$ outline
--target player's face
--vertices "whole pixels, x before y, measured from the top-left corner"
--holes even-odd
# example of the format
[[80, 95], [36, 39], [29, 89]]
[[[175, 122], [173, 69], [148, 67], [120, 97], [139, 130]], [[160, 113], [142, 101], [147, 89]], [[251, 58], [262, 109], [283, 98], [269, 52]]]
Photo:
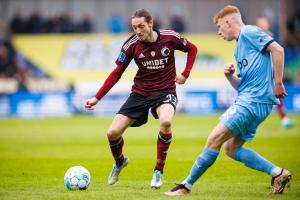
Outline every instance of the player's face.
[[139, 40], [144, 41], [150, 41], [150, 38], [153, 25], [153, 20], [152, 20], [148, 23], [146, 22], [144, 17], [140, 17], [142, 18], [132, 18], [132, 27], [134, 32], [139, 38]]
[[218, 35], [220, 35], [223, 39], [227, 41], [230, 41], [236, 38], [233, 37], [232, 31], [232, 28], [230, 24], [229, 19], [226, 17], [222, 17], [224, 18], [219, 18], [217, 24], [218, 31]]

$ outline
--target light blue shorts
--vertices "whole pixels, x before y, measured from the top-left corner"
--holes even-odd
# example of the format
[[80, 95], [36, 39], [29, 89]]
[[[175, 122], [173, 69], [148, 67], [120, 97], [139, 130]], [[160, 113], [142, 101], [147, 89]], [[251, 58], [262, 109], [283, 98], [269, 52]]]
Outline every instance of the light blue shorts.
[[259, 124], [265, 120], [267, 116], [271, 113], [272, 109], [272, 105], [270, 104], [258, 103], [252, 102], [247, 105], [247, 108], [246, 106], [242, 106], [236, 103], [231, 106], [221, 115], [220, 120], [227, 128], [229, 128], [232, 133], [238, 137], [246, 141], [248, 141], [252, 140], [256, 133], [256, 130]]

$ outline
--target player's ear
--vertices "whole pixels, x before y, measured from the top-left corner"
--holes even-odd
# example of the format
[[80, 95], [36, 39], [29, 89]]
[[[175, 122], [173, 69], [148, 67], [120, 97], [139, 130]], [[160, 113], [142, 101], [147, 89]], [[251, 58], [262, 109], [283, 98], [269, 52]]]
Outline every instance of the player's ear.
[[149, 24], [150, 27], [153, 28], [154, 22], [154, 21], [155, 20], [151, 19], [148, 24]]
[[232, 26], [231, 25], [228, 19], [225, 21], [225, 22], [228, 27]]

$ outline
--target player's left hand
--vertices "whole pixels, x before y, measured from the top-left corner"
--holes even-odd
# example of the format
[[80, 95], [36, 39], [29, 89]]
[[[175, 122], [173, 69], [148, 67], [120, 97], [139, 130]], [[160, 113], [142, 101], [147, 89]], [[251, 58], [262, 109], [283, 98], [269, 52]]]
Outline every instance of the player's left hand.
[[275, 85], [274, 92], [276, 97], [278, 98], [282, 98], [288, 95], [286, 91], [285, 92], [285, 88], [283, 84], [284, 83], [276, 83]]
[[185, 83], [187, 78], [181, 74], [179, 75], [177, 75], [175, 79], [175, 82], [178, 84], [184, 84]]

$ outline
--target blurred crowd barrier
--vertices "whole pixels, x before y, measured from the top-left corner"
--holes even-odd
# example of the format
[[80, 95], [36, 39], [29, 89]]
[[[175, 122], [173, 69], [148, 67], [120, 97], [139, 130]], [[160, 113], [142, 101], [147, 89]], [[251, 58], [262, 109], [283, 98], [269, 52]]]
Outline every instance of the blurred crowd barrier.
[[[0, 117], [33, 118], [58, 117], [69, 117], [78, 114], [85, 114], [99, 116], [107, 116], [114, 115], [129, 96], [131, 83], [126, 81], [120, 83], [106, 96], [97, 105], [93, 111], [86, 111], [83, 106], [84, 100], [93, 96], [95, 91], [99, 85], [95, 82], [80, 84], [77, 85], [74, 90], [51, 92], [37, 92], [21, 91], [8, 94], [0, 94]], [[183, 87], [178, 88], [177, 94], [179, 99], [177, 108], [177, 112], [180, 112], [193, 115], [210, 114], [225, 110], [234, 100], [236, 93], [231, 87], [224, 82], [220, 81], [213, 81], [192, 82]], [[285, 99], [286, 108], [289, 112], [300, 113], [300, 86], [291, 85], [287, 85], [286, 89], [289, 94]]]

